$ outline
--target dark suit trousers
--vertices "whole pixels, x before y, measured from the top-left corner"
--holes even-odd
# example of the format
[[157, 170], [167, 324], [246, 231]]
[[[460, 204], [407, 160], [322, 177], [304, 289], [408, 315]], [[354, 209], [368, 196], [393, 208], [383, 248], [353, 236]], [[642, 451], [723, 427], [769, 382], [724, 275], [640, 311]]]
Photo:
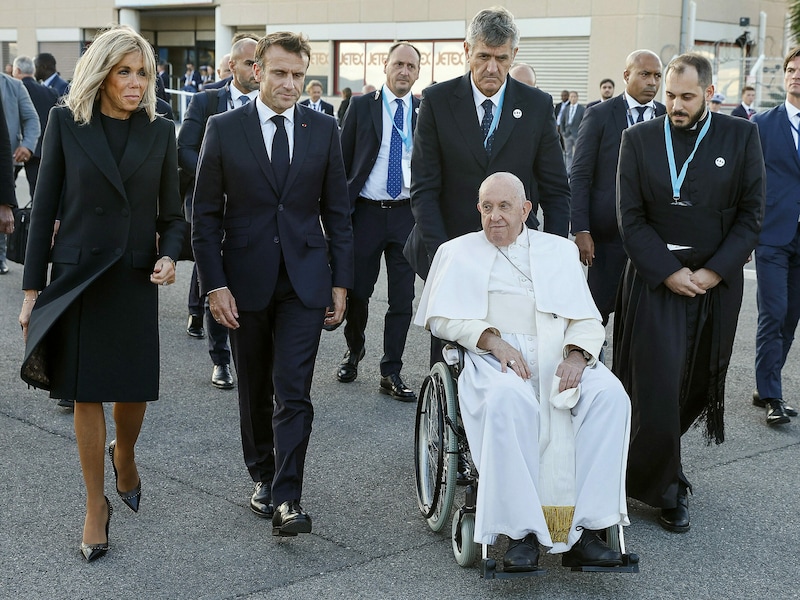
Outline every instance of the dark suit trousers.
[[781, 372], [789, 352], [800, 317], [800, 224], [792, 241], [788, 244], [780, 247], [763, 245], [757, 245], [755, 254], [758, 281], [757, 292], [758, 320], [756, 339], [756, 349], [755, 368], [757, 389], [761, 398], [782, 398]]
[[610, 314], [614, 312], [618, 288], [627, 260], [627, 256], [621, 241], [615, 242], [602, 243], [595, 242], [595, 257], [592, 265], [588, 270], [588, 284], [596, 305], [601, 314], [604, 327], [608, 322]]
[[[26, 177], [29, 185], [29, 191], [31, 200], [34, 197], [36, 182], [38, 175], [40, 162], [40, 158], [32, 155], [24, 165]], [[19, 172], [22, 168], [22, 166], [15, 166], [14, 176], [17, 177]]]
[[305, 307], [295, 293], [283, 264], [281, 264], [275, 291], [267, 309], [252, 312], [239, 311], [240, 328], [230, 333], [234, 362], [237, 370], [241, 433], [245, 463], [253, 481], [272, 482], [272, 498], [276, 506], [283, 502], [301, 498], [304, 466], [314, 412], [310, 397], [310, 391], [325, 309]]
[[358, 200], [353, 217], [355, 278], [354, 289], [348, 294], [348, 310], [344, 333], [350, 352], [358, 355], [364, 346], [369, 302], [379, 275], [382, 254], [387, 268], [388, 306], [384, 321], [383, 356], [380, 363], [381, 375], [399, 374], [402, 368], [402, 357], [412, 316], [412, 305], [414, 294], [415, 273], [403, 255], [403, 247], [415, 222], [409, 204], [392, 208], [381, 208], [380, 203]]

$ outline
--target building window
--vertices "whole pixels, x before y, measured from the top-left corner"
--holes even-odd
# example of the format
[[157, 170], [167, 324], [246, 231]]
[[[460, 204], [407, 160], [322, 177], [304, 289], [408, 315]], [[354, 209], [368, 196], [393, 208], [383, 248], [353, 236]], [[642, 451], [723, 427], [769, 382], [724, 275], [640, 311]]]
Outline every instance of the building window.
[[[357, 95], [366, 83], [379, 87], [385, 82], [384, 65], [394, 41], [370, 41], [368, 42], [336, 42], [336, 53], [338, 57], [335, 76], [336, 94], [345, 87], [350, 87]], [[466, 70], [466, 65], [462, 40], [451, 40], [429, 41], [410, 41], [421, 53], [419, 79], [412, 89], [414, 95], [420, 95], [423, 89], [433, 82], [440, 82], [462, 75]]]

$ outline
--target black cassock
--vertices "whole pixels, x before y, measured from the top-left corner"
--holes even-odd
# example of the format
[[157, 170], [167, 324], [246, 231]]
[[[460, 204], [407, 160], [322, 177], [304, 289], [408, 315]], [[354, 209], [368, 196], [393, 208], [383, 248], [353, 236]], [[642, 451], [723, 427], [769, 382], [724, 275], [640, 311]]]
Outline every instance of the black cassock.
[[[708, 439], [723, 442], [724, 387], [743, 293], [743, 266], [756, 244], [764, 209], [764, 166], [757, 130], [750, 122], [715, 113], [708, 131], [689, 166], [679, 202], [674, 202], [666, 150], [663, 116], [624, 131], [618, 168], [617, 215], [624, 246], [629, 258], [618, 295], [615, 317], [613, 371], [621, 380], [632, 400], [632, 425], [627, 480], [627, 495], [659, 508], [675, 508], [679, 482], [691, 487], [681, 467], [680, 437], [702, 414]], [[706, 293], [692, 298], [672, 293], [662, 282], [681, 267], [710, 269], [722, 277], [722, 281]], [[707, 117], [692, 131], [671, 130], [678, 173], [691, 152]]]

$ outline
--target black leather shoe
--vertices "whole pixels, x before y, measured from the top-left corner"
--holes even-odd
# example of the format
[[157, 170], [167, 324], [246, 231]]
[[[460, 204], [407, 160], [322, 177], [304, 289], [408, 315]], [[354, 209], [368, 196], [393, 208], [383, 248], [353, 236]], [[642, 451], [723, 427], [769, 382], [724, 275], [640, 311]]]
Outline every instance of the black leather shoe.
[[584, 529], [579, 540], [562, 556], [562, 565], [566, 567], [596, 566], [601, 567], [615, 567], [623, 564], [622, 554], [611, 549], [605, 542], [600, 539], [595, 531]]
[[[767, 408], [770, 399], [761, 399], [758, 391], [754, 391], [753, 396], [752, 405], [762, 408]], [[780, 399], [783, 404], [784, 411], [788, 417], [794, 417], [798, 416], [798, 411], [794, 408], [788, 405]]]
[[265, 518], [272, 518], [274, 513], [274, 507], [271, 498], [271, 482], [256, 482], [254, 490], [250, 500], [250, 507], [253, 512], [260, 517]]
[[273, 529], [272, 532], [273, 536], [295, 536], [300, 533], [310, 533], [312, 530], [312, 524], [311, 517], [300, 507], [298, 499], [281, 503], [276, 509], [272, 518]]
[[405, 402], [411, 402], [416, 401], [416, 396], [414, 392], [404, 384], [398, 373], [392, 373], [381, 378], [379, 391], [396, 399]]
[[363, 347], [356, 357], [349, 349], [344, 355], [342, 363], [339, 366], [336, 376], [337, 380], [344, 383], [348, 383], [353, 381], [356, 379], [358, 371], [357, 367], [359, 362], [362, 360], [365, 355], [365, 350]]
[[138, 512], [141, 496], [141, 478], [135, 488], [127, 492], [121, 491], [116, 483], [118, 478], [117, 470], [114, 461], [114, 453], [116, 444], [116, 440], [114, 440], [109, 444], [108, 451], [110, 457], [115, 478], [115, 487], [118, 494], [123, 501], [129, 508], [135, 512]]
[[234, 386], [234, 382], [230, 367], [228, 364], [222, 364], [218, 365], [214, 365], [211, 380], [212, 385], [220, 389], [232, 389]]
[[203, 325], [203, 319], [202, 315], [191, 315], [190, 313], [189, 317], [186, 331], [189, 336], [200, 339], [204, 338], [205, 336]]
[[686, 490], [682, 490], [678, 492], [676, 508], [662, 509], [659, 521], [661, 526], [669, 531], [680, 533], [687, 532], [690, 528], [690, 524], [688, 504], [688, 499]]
[[766, 409], [766, 421], [767, 425], [771, 426], [790, 423], [790, 419], [785, 408], [783, 401], [779, 399], [769, 399]]
[[70, 399], [59, 399], [57, 403], [58, 406], [60, 407], [69, 409], [74, 410], [74, 400]]
[[504, 571], [511, 572], [519, 572], [532, 571], [537, 569], [540, 552], [539, 553], [538, 541], [534, 533], [530, 533], [522, 539], [517, 540], [513, 539], [509, 539], [509, 545], [503, 559]]
[[109, 548], [109, 542], [108, 544], [110, 519], [113, 512], [113, 509], [107, 497], [105, 497], [108, 512], [106, 526], [105, 525], [106, 538], [106, 542], [101, 544], [87, 544], [82, 542], [80, 545], [81, 552], [87, 562], [91, 562], [106, 554]]

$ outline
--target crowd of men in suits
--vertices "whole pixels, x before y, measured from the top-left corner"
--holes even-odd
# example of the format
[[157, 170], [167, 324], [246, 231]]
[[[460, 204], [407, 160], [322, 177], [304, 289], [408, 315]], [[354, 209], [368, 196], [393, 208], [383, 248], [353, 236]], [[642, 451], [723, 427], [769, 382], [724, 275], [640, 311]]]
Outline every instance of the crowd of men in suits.
[[[236, 367], [244, 457], [255, 486], [249, 506], [259, 516], [272, 519], [274, 536], [311, 532], [311, 519], [300, 505], [304, 464], [313, 415], [310, 391], [320, 332], [343, 323], [346, 351], [334, 377], [343, 384], [354, 381], [367, 351], [365, 339], [369, 303], [383, 259], [387, 267], [388, 293], [378, 391], [401, 402], [417, 399], [402, 377], [403, 354], [412, 312], [415, 272], [424, 278], [440, 244], [482, 228], [475, 202], [480, 184], [495, 172], [515, 174], [532, 206], [525, 226], [563, 237], [572, 234], [604, 325], [615, 312], [614, 370], [630, 396], [639, 431], [632, 437], [629, 494], [661, 509], [660, 523], [676, 532], [689, 530], [687, 494], [692, 488], [680, 459], [680, 437], [697, 418], [705, 419], [710, 440], [723, 441], [724, 384], [742, 292], [741, 269], [754, 247], [760, 284], [755, 405], [765, 407], [768, 425], [786, 424], [798, 413], [783, 400], [780, 377], [800, 314], [800, 153], [800, 49], [784, 62], [786, 103], [756, 115], [750, 89], [745, 88], [734, 119], [708, 110], [714, 94], [708, 62], [689, 53], [664, 68], [657, 54], [641, 49], [628, 55], [623, 71], [624, 91], [615, 97], [612, 79], [601, 82], [601, 100], [585, 108], [574, 91], [563, 91], [560, 104], [536, 87], [533, 68], [519, 69], [521, 82], [510, 75], [520, 36], [506, 9], [481, 10], [469, 27], [464, 47], [469, 70], [463, 76], [428, 87], [421, 101], [410, 92], [419, 77], [420, 53], [410, 42], [397, 42], [387, 54], [384, 85], [350, 100], [339, 123], [317, 80], [303, 81], [311, 53], [306, 38], [290, 33], [237, 37], [216, 84], [209, 84], [189, 63], [181, 85], [195, 91], [178, 139], [179, 163], [186, 180], [184, 196], [196, 269], [190, 293], [187, 334], [200, 338], [208, 334], [214, 387], [234, 389], [231, 357]], [[41, 134], [48, 110], [67, 89], [50, 54], [17, 58], [13, 78], [0, 74], [0, 87], [15, 165], [25, 168], [33, 196]], [[432, 339], [431, 361], [440, 360], [440, 347]], [[664, 82], [666, 106], [654, 100]]]

